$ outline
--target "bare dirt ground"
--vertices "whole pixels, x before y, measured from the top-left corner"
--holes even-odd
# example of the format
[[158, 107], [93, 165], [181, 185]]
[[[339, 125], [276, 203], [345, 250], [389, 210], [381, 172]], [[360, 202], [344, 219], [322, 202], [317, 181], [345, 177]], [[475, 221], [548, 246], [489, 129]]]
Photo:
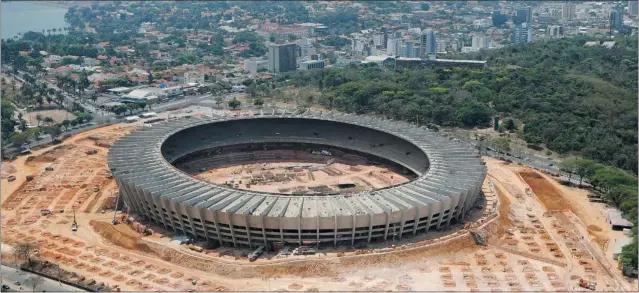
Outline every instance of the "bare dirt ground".
[[[10, 163], [15, 169], [16, 181], [9, 183], [4, 178], [2, 184], [2, 242], [9, 244], [26, 241], [39, 244], [42, 258], [61, 264], [62, 268], [94, 280], [117, 286], [126, 291], [178, 291], [183, 290], [216, 291], [349, 291], [354, 290], [377, 291], [402, 291], [413, 290], [436, 291], [546, 291], [583, 290], [577, 286], [578, 278], [596, 280], [598, 291], [631, 290], [626, 281], [607, 270], [593, 245], [589, 245], [590, 232], [606, 236], [608, 227], [599, 217], [601, 207], [587, 202], [583, 193], [559, 185], [544, 175], [527, 184], [530, 175], [521, 167], [485, 157], [490, 174], [482, 188], [487, 196], [484, 216], [469, 228], [487, 232], [488, 246], [477, 246], [466, 229], [433, 233], [440, 238], [422, 240], [402, 239], [395, 248], [380, 249], [349, 250], [288, 258], [276, 258], [249, 263], [245, 257], [228, 259], [225, 251], [233, 251], [227, 248], [199, 253], [168, 243], [170, 234], [155, 233], [150, 236], [143, 236], [125, 224], [112, 226], [113, 211], [101, 206], [111, 199], [111, 188], [117, 188], [105, 172], [107, 147], [96, 146], [96, 141], [112, 142], [115, 138], [126, 134], [131, 129], [116, 125], [80, 134], [56, 146], [34, 152], [32, 160], [22, 157]], [[544, 198], [551, 195], [549, 191], [569, 203], [571, 209], [549, 211]], [[77, 232], [70, 231], [74, 206], [79, 227]], [[54, 215], [40, 216], [40, 209], [55, 209]], [[98, 155], [85, 155], [85, 151], [94, 148], [99, 149]], [[33, 180], [26, 182], [26, 174], [33, 175]], [[53, 171], [44, 170], [52, 165]]]
[[56, 110], [46, 110], [36, 111], [25, 113], [23, 113], [23, 119], [32, 125], [36, 125], [37, 121], [36, 117], [39, 113], [43, 118], [47, 117], [51, 117], [55, 123], [61, 122], [67, 119], [72, 120], [76, 118], [73, 114], [61, 109]]
[[[407, 182], [408, 178], [381, 166], [350, 164], [336, 162], [331, 164], [289, 161], [287, 162], [274, 162], [256, 163], [243, 165], [213, 168], [206, 166], [199, 166], [198, 171], [206, 170], [195, 175], [195, 177], [200, 178], [212, 183], [222, 185], [226, 184], [241, 189], [257, 191], [289, 194], [296, 193], [332, 192], [339, 193], [352, 192], [382, 188]], [[344, 187], [344, 184], [353, 184], [348, 186]], [[322, 159], [327, 160], [327, 156]]]

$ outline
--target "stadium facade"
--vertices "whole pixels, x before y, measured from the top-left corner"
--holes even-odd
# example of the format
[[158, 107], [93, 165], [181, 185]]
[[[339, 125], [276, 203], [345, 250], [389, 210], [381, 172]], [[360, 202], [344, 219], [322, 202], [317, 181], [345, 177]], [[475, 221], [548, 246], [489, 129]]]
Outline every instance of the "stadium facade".
[[[396, 239], [447, 227], [454, 221], [460, 221], [476, 205], [487, 170], [475, 149], [438, 133], [411, 124], [370, 117], [330, 112], [287, 113], [274, 111], [270, 113], [255, 113], [251, 115], [196, 118], [188, 117], [142, 128], [119, 140], [109, 150], [108, 164], [120, 188], [120, 199], [128, 209], [151, 220], [167, 229], [216, 244], [227, 246], [247, 246], [251, 247], [293, 244], [306, 244], [353, 245], [357, 243]], [[211, 184], [195, 178], [175, 167], [174, 163], [189, 157], [214, 161], [222, 148], [236, 146], [270, 147], [279, 145], [294, 144], [309, 148], [320, 146], [326, 149], [352, 150], [395, 163], [416, 175], [415, 179], [405, 183], [376, 190], [345, 194], [296, 195], [258, 192]], [[245, 161], [274, 158], [260, 158], [253, 154], [239, 153], [221, 156], [219, 160], [234, 161]]]

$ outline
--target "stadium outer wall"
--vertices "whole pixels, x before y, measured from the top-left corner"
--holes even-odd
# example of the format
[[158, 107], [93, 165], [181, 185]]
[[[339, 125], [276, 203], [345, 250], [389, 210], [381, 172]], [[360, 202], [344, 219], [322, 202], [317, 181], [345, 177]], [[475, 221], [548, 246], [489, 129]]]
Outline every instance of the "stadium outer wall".
[[[477, 201], [487, 170], [476, 150], [432, 131], [405, 123], [340, 113], [316, 113], [308, 112], [300, 114], [279, 113], [234, 117], [195, 118], [191, 117], [142, 128], [116, 142], [109, 152], [108, 164], [119, 186], [121, 199], [129, 210], [147, 218], [169, 230], [207, 241], [213, 244], [254, 247], [293, 244], [330, 244], [334, 246], [400, 238], [449, 226], [452, 220], [462, 221]], [[267, 146], [269, 142], [290, 142], [337, 147], [354, 150], [390, 160], [418, 174], [418, 178], [403, 184], [355, 194], [308, 196], [267, 193], [234, 189], [201, 181], [173, 167], [171, 163], [189, 154], [219, 147], [248, 143]]]

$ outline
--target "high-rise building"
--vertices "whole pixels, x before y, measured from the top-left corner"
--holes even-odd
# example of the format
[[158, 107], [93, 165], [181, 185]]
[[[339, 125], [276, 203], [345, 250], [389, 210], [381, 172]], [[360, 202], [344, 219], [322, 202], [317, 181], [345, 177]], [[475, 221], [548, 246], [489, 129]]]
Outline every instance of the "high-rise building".
[[436, 53], [436, 39], [435, 32], [431, 29], [427, 29], [422, 32], [421, 37], [421, 49], [422, 49], [420, 57], [425, 58], [428, 54], [432, 53]]
[[611, 30], [618, 30], [622, 28], [623, 22], [623, 8], [617, 6], [610, 12], [610, 16], [609, 25]]
[[268, 70], [275, 73], [294, 71], [296, 70], [297, 60], [297, 44], [274, 44], [269, 46], [268, 59]]
[[437, 52], [446, 52], [447, 50], [447, 44], [446, 40], [439, 39], [438, 41], [437, 39]]
[[523, 8], [517, 9], [515, 18], [514, 20], [515, 24], [528, 23], [532, 23], [532, 8], [530, 7], [527, 7]]
[[528, 23], [522, 23], [520, 24], [516, 24], [513, 33], [513, 42], [516, 43], [527, 43], [532, 42], [532, 29], [529, 25]]
[[421, 50], [420, 49], [420, 44], [418, 41], [408, 40], [410, 41], [405, 41], [402, 47], [403, 51], [400, 55], [401, 57], [414, 58], [419, 58]]
[[639, 12], [639, 1], [635, 0], [633, 1], [628, 1], [628, 13], [631, 15], [637, 15]]
[[396, 38], [389, 38], [387, 42], [387, 55], [392, 56], [397, 56], [401, 55], [401, 50], [403, 43], [402, 39]]
[[296, 43], [298, 47], [298, 56], [302, 59], [307, 58], [314, 54], [316, 54], [316, 49], [313, 45], [313, 41], [311, 39], [307, 38], [304, 38], [297, 40]]
[[387, 44], [388, 37], [387, 33], [383, 32], [378, 32], [373, 35], [373, 42], [376, 47], [381, 48], [386, 48]]
[[576, 16], [576, 5], [573, 3], [568, 2], [563, 5], [562, 14], [562, 19], [565, 20], [573, 20]]
[[479, 50], [482, 49], [488, 49], [489, 45], [489, 39], [487, 38], [488, 37], [475, 35], [476, 36], [472, 36], [472, 45], [471, 43], [472, 48]]
[[562, 26], [552, 25], [554, 26], [548, 26], [547, 31], [548, 36], [553, 37], [558, 37], [563, 36], [564, 32], [564, 31]]

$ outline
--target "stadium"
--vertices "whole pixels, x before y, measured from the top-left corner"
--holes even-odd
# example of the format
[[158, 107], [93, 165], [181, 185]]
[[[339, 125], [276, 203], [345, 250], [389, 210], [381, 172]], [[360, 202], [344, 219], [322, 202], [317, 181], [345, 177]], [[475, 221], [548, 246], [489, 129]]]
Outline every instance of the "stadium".
[[[424, 127], [374, 117], [330, 112], [292, 112], [274, 111], [212, 117], [188, 117], [141, 128], [116, 142], [109, 151], [108, 165], [120, 189], [120, 200], [130, 212], [146, 218], [166, 229], [217, 245], [244, 247], [321, 244], [335, 246], [395, 239], [441, 229], [463, 220], [480, 198], [481, 186], [486, 175], [486, 168], [475, 149]], [[346, 192], [333, 190], [287, 194], [240, 189], [231, 184], [213, 184], [194, 177], [179, 165], [199, 160], [215, 167], [259, 161], [293, 160], [301, 152], [330, 165], [332, 161], [354, 154], [376, 164], [383, 164], [406, 175], [410, 181], [372, 190]]]

